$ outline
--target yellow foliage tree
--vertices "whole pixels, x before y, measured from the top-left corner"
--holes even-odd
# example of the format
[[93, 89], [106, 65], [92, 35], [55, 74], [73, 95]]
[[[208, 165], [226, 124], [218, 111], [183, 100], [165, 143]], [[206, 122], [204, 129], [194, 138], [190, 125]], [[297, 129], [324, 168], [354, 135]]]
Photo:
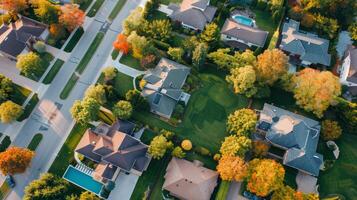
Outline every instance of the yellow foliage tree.
[[248, 138], [244, 136], [239, 136], [239, 137], [235, 135], [231, 135], [231, 136], [226, 137], [220, 148], [220, 152], [222, 155], [237, 156], [243, 157], [247, 151], [251, 148], [251, 140]]
[[192, 149], [192, 145], [191, 141], [186, 139], [187, 140], [184, 140], [182, 141], [181, 146], [184, 150], [188, 151]]
[[243, 159], [239, 157], [235, 156], [231, 156], [225, 155], [221, 157], [217, 166], [217, 170], [220, 175], [222, 180], [231, 181], [241, 181], [246, 177], [247, 173], [247, 166]]

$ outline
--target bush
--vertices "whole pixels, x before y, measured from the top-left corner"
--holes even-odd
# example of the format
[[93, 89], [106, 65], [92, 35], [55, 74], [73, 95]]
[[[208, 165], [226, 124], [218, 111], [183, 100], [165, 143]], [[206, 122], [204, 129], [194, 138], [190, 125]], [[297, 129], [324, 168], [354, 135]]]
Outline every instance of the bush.
[[211, 152], [206, 148], [202, 147], [198, 146], [200, 147], [196, 147], [194, 150], [195, 152], [201, 155], [206, 156], [211, 156]]
[[171, 154], [173, 157], [182, 158], [183, 158], [187, 155], [186, 154], [182, 149], [180, 146], [178, 146], [174, 148]]
[[213, 156], [213, 158], [215, 161], [219, 161], [221, 157], [221, 154], [217, 153]]
[[190, 140], [186, 139], [187, 140], [183, 140], [181, 144], [181, 146], [184, 150], [189, 151], [192, 149], [192, 144]]
[[341, 135], [342, 134], [342, 130], [338, 123], [338, 122], [330, 120], [324, 120], [322, 123], [321, 131], [321, 135], [324, 140], [334, 140], [338, 139]]
[[160, 135], [161, 134], [166, 138], [168, 139], [166, 140], [171, 140], [174, 136], [175, 134], [173, 132], [163, 129], [160, 131]]
[[155, 46], [159, 49], [164, 51], [168, 51], [168, 50], [170, 47], [171, 46], [167, 43], [154, 39], [151, 41], [153, 41]]

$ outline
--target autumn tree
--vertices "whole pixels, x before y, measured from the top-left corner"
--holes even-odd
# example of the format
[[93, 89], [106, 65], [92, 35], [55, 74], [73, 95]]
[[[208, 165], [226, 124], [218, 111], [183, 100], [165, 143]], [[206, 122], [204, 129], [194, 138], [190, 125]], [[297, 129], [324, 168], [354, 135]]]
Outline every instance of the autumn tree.
[[143, 57], [140, 61], [141, 68], [142, 66], [144, 69], [148, 69], [155, 68], [157, 60], [157, 57], [155, 55], [151, 54], [149, 55], [147, 55]]
[[109, 66], [105, 68], [102, 70], [102, 74], [103, 73], [106, 80], [111, 80], [115, 78], [118, 72], [116, 68], [111, 66]]
[[220, 31], [216, 23], [213, 22], [206, 25], [204, 30], [199, 36], [201, 41], [207, 43], [209, 43], [214, 42], [219, 40], [220, 36]]
[[13, 85], [12, 80], [8, 78], [1, 74], [0, 75], [0, 104], [9, 98], [9, 96], [13, 91]]
[[0, 118], [2, 123], [10, 123], [17, 119], [22, 115], [23, 111], [22, 107], [19, 105], [9, 100], [4, 102], [0, 105]]
[[31, 151], [27, 149], [18, 147], [9, 147], [8, 149], [3, 152], [0, 153], [0, 170], [4, 176], [9, 174], [12, 175], [25, 172], [26, 168], [30, 165], [31, 161], [35, 154]]
[[171, 36], [172, 28], [171, 23], [169, 20], [165, 19], [166, 20], [153, 20], [152, 22], [148, 23], [147, 27], [145, 30], [145, 35], [151, 38], [161, 41], [167, 41]]
[[24, 195], [23, 200], [57, 200], [62, 199], [70, 193], [69, 188], [70, 187], [69, 182], [68, 182], [61, 178], [49, 173], [44, 173], [46, 174], [42, 174], [40, 178], [31, 182], [28, 186], [25, 187]]
[[117, 118], [122, 119], [129, 119], [131, 117], [133, 110], [133, 108], [130, 102], [129, 101], [121, 100], [115, 104], [115, 105], [113, 109], [113, 113]]
[[247, 190], [259, 196], [264, 197], [276, 190], [280, 188], [283, 184], [284, 179], [285, 175], [285, 171], [282, 165], [274, 160], [268, 159], [254, 159], [249, 162], [249, 166], [247, 179], [248, 183], [247, 186]]
[[183, 158], [187, 155], [186, 154], [182, 149], [180, 146], [178, 146], [174, 148], [171, 154], [173, 157], [182, 158]]
[[167, 52], [167, 53], [170, 57], [173, 60], [177, 62], [182, 63], [183, 61], [182, 56], [183, 58], [184, 52], [185, 51], [181, 48], [177, 47], [176, 48], [170, 47]]
[[56, 39], [64, 39], [66, 36], [66, 31], [64, 27], [60, 24], [51, 24], [49, 27], [49, 32], [51, 36], [52, 37]]
[[128, 53], [130, 49], [130, 45], [128, 41], [127, 42], [127, 37], [123, 34], [122, 33], [118, 35], [116, 40], [114, 41], [113, 46], [116, 50], [120, 51], [124, 54], [127, 54]]
[[155, 159], [161, 159], [165, 154], [167, 150], [168, 149], [173, 145], [171, 142], [167, 141], [167, 139], [162, 135], [158, 135], [160, 136], [155, 136], [150, 143], [148, 151], [151, 156]]
[[85, 98], [91, 98], [95, 99], [98, 103], [102, 105], [106, 103], [106, 94], [105, 87], [103, 85], [99, 84], [95, 85], [90, 85], [85, 92]]
[[194, 49], [192, 59], [193, 66], [194, 66], [198, 69], [200, 69], [203, 65], [205, 62], [207, 56], [208, 46], [204, 43], [199, 43], [197, 47]]
[[320, 34], [325, 34], [331, 39], [335, 38], [337, 34], [339, 27], [338, 23], [336, 19], [326, 17], [319, 14], [318, 14], [314, 16], [314, 22], [315, 26]]
[[181, 142], [181, 146], [184, 150], [188, 151], [192, 149], [192, 142], [189, 140], [184, 140]]
[[38, 77], [43, 69], [42, 68], [43, 61], [42, 60], [40, 57], [40, 56], [33, 52], [29, 52], [29, 53], [17, 55], [17, 61], [16, 66], [24, 75], [30, 77], [34, 77], [32, 76]]
[[145, 110], [149, 107], [148, 103], [145, 98], [141, 95], [140, 91], [133, 89], [134, 90], [129, 90], [125, 95], [125, 99], [131, 103], [133, 107], [133, 109], [138, 109]]
[[53, 4], [46, 0], [30, 0], [30, 4], [31, 3], [35, 13], [37, 17], [41, 19], [41, 21], [48, 24], [57, 23], [60, 12], [60, 10], [59, 6]]
[[217, 171], [220, 175], [221, 179], [227, 181], [243, 181], [243, 180], [247, 175], [247, 165], [244, 161], [244, 159], [236, 156], [233, 156], [223, 155], [219, 161], [218, 165], [217, 166]]
[[76, 100], [70, 110], [72, 116], [75, 120], [77, 122], [83, 124], [89, 123], [90, 121], [94, 121], [98, 119], [98, 113], [100, 109], [100, 105], [96, 99], [90, 98], [86, 98], [81, 101], [77, 100]]
[[216, 51], [209, 54], [208, 53], [208, 58], [218, 65], [218, 67], [222, 69], [229, 70], [233, 68], [242, 67], [246, 66], [247, 65], [255, 66], [256, 64], [256, 58], [251, 50], [246, 50], [245, 52], [241, 53], [237, 51], [232, 55], [229, 48], [224, 48], [226, 49], [219, 49]]
[[239, 136], [239, 137], [235, 135], [230, 135], [232, 136], [225, 137], [225, 139], [222, 144], [220, 148], [220, 152], [224, 157], [224, 155], [235, 156], [244, 157], [245, 153], [251, 148], [251, 140], [248, 138], [244, 136]]
[[238, 94], [242, 94], [248, 97], [249, 98], [253, 96], [257, 91], [257, 87], [255, 86], [256, 76], [254, 68], [252, 66], [246, 65], [248, 66], [237, 68], [233, 68], [230, 70], [230, 74], [226, 77], [226, 81], [230, 84], [232, 85], [234, 93]]
[[269, 145], [265, 142], [260, 140], [256, 140], [252, 142], [252, 151], [254, 156], [259, 158], [262, 157], [266, 156], [268, 152], [269, 148]]
[[349, 26], [348, 30], [351, 38], [355, 41], [357, 41], [357, 22], [355, 22]]
[[79, 6], [75, 4], [66, 4], [63, 6], [61, 6], [61, 14], [59, 17], [59, 21], [63, 26], [67, 28], [68, 31], [71, 31], [75, 29], [75, 28], [83, 25], [85, 18], [85, 14], [80, 8], [79, 10]]
[[274, 50], [265, 50], [264, 53], [260, 54], [257, 58], [257, 62], [256, 69], [257, 80], [262, 83], [272, 85], [283, 75], [287, 73], [288, 69], [288, 58], [281, 50], [277, 49], [272, 49]]
[[33, 48], [36, 52], [42, 54], [40, 53], [45, 53], [46, 51], [46, 46], [45, 42], [41, 41], [37, 41], [33, 44]]
[[296, 99], [296, 103], [307, 111], [310, 111], [320, 118], [322, 117], [324, 112], [329, 106], [335, 102], [334, 97], [341, 95], [341, 88], [338, 77], [337, 77], [328, 71], [320, 71], [309, 68], [305, 68], [297, 73], [297, 74], [293, 79], [295, 86], [293, 91], [294, 93], [294, 98]]
[[185, 39], [182, 44], [182, 47], [184, 50], [188, 55], [188, 57], [191, 57], [192, 55], [192, 53], [197, 45], [199, 44], [199, 40], [196, 36], [193, 36], [189, 37], [185, 38]]
[[[292, 188], [289, 186], [283, 186], [276, 190], [275, 190], [271, 198], [271, 200], [298, 200], [295, 195], [296, 193], [296, 191]], [[301, 200], [303, 200], [302, 198]]]
[[80, 196], [79, 200], [100, 200], [100, 198], [98, 197], [93, 193], [89, 191], [84, 191], [86, 192], [82, 192]]
[[3, 9], [9, 11], [7, 12], [15, 13], [15, 14], [20, 12], [24, 10], [28, 7], [28, 3], [27, 0], [1, 0], [0, 3], [0, 7]]
[[142, 15], [143, 14], [143, 10], [142, 7], [138, 6], [137, 8], [132, 11], [128, 17], [124, 20], [123, 25], [123, 33], [128, 36], [134, 31], [138, 31], [143, 28], [143, 24], [145, 23], [145, 20]]
[[334, 99], [336, 99], [337, 103], [334, 108], [338, 114], [336, 115], [342, 120], [340, 120], [343, 124], [346, 130], [347, 130], [352, 133], [357, 133], [357, 103], [350, 102], [342, 98], [338, 97]]
[[341, 135], [342, 134], [342, 130], [337, 121], [327, 120], [323, 120], [321, 126], [321, 135], [324, 140], [334, 140], [338, 139]]
[[255, 112], [253, 110], [249, 109], [239, 109], [232, 113], [228, 116], [227, 125], [227, 129], [230, 133], [234, 133], [238, 135], [239, 136], [244, 136], [248, 137], [251, 131], [253, 131], [256, 125], [257, 121], [257, 116]]
[[137, 31], [133, 31], [128, 37], [127, 40], [130, 44], [132, 48], [133, 53], [133, 57], [137, 58], [139, 59], [143, 57], [143, 50], [147, 47], [148, 43], [147, 39], [143, 36], [139, 36], [136, 32]]

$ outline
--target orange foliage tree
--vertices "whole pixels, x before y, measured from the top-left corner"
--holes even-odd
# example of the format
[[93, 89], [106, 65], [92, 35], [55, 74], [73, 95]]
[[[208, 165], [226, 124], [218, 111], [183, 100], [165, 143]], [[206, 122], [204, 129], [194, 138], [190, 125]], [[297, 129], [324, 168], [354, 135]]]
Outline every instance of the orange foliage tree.
[[6, 10], [10, 12], [17, 13], [27, 8], [28, 7], [27, 0], [1, 0], [0, 2], [0, 6], [1, 8]]
[[119, 51], [120, 51], [124, 54], [127, 54], [128, 53], [130, 49], [130, 45], [127, 40], [127, 37], [123, 34], [119, 34], [117, 37], [117, 38], [113, 44], [114, 48]]
[[63, 6], [62, 5], [61, 10], [62, 12], [59, 18], [60, 23], [67, 28], [67, 30], [71, 31], [75, 29], [77, 26], [81, 26], [84, 22], [85, 17], [85, 13], [80, 9], [79, 10], [79, 6], [75, 4], [67, 4]]
[[66, 35], [66, 31], [64, 27], [60, 24], [51, 24], [49, 28], [49, 32], [52, 37], [57, 39], [61, 39], [65, 37]]
[[249, 191], [263, 197], [280, 188], [283, 184], [285, 173], [285, 171], [282, 165], [274, 160], [268, 159], [254, 159], [249, 162], [248, 173], [247, 182], [248, 180], [247, 188]]
[[12, 175], [18, 173], [23, 173], [29, 165], [31, 161], [35, 154], [31, 151], [27, 149], [18, 147], [10, 147], [5, 151], [1, 153], [0, 154], [0, 168], [1, 172], [5, 175], [10, 174]]
[[237, 156], [233, 156], [225, 155], [219, 160], [219, 162], [217, 166], [217, 170], [220, 175], [222, 180], [230, 181], [234, 180], [235, 181], [241, 181], [246, 177], [247, 173], [247, 166], [243, 159]]

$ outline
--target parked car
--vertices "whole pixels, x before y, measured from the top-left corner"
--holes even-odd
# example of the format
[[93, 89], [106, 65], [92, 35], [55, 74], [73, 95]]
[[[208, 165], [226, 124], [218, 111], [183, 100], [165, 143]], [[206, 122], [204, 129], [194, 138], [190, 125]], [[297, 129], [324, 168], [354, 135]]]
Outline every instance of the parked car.
[[11, 188], [14, 188], [16, 184], [12, 176], [11, 175], [7, 175], [5, 180]]

